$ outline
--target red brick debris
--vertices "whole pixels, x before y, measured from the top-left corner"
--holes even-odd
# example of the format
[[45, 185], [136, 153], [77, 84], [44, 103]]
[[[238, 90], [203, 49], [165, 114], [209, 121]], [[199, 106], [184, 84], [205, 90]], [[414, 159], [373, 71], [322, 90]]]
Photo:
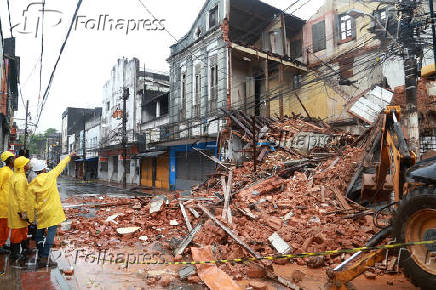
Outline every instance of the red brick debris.
[[[269, 131], [264, 138], [269, 141], [274, 140], [278, 144], [284, 131], [291, 132], [291, 136], [300, 132], [312, 132], [340, 136], [324, 148], [314, 148], [311, 153], [301, 154], [289, 148], [277, 146], [259, 162], [257, 172], [253, 174], [253, 162], [249, 161], [231, 167], [233, 173], [230, 208], [232, 216], [232, 223], [222, 217], [223, 206], [221, 176], [228, 176], [228, 170], [219, 167], [216, 174], [203, 184], [193, 188], [191, 196], [177, 192], [165, 195], [168, 199], [157, 213], [150, 214], [150, 197], [131, 198], [97, 197], [73, 197], [64, 202], [70, 204], [86, 204], [79, 208], [66, 209], [67, 218], [72, 220], [71, 229], [60, 231], [62, 244], [68, 244], [75, 248], [84, 247], [103, 250], [146, 245], [157, 242], [172, 252], [189, 233], [178, 202], [183, 202], [189, 220], [193, 227], [202, 222], [202, 227], [178, 260], [192, 261], [191, 247], [202, 247], [211, 246], [216, 259], [229, 259], [251, 256], [250, 252], [199, 209], [199, 204], [206, 208], [223, 224], [258, 254], [263, 256], [279, 254], [267, 239], [275, 232], [291, 247], [291, 253], [314, 252], [363, 246], [377, 230], [371, 216], [349, 217], [362, 211], [362, 207], [347, 199], [345, 195], [348, 184], [362, 160], [366, 145], [355, 145], [357, 137], [332, 129], [322, 122], [295, 117], [282, 122], [268, 122]], [[265, 277], [265, 271], [274, 262], [266, 261], [257, 263], [235, 264], [223, 264], [218, 267], [236, 279]], [[350, 255], [338, 255], [319, 258], [299, 259], [293, 262], [313, 268], [334, 266], [345, 260]], [[140, 227], [134, 233], [123, 236], [117, 233], [117, 228]], [[289, 170], [288, 163], [296, 160], [300, 168]], [[244, 138], [248, 138], [242, 129], [235, 128]], [[116, 214], [121, 215], [106, 223], [107, 218]], [[171, 220], [176, 220], [179, 225], [170, 225]], [[197, 219], [191, 209], [200, 215]], [[92, 204], [108, 205], [98, 207]], [[140, 240], [147, 235], [147, 240]]]

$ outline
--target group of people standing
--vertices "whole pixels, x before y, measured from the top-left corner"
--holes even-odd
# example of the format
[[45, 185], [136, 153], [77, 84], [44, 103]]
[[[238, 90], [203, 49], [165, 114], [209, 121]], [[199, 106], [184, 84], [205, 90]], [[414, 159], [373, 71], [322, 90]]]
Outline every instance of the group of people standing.
[[[53, 169], [49, 171], [45, 161], [34, 159], [30, 160], [23, 156], [17, 157], [9, 151], [1, 153], [1, 159], [4, 165], [0, 170], [0, 254], [10, 254], [10, 260], [22, 266], [26, 263], [28, 257], [32, 252], [29, 245], [31, 236], [36, 240], [38, 267], [56, 267], [57, 263], [50, 258], [50, 250], [53, 244], [58, 225], [67, 219], [63, 210], [57, 185], [57, 179], [75, 154], [74, 152], [65, 158]], [[10, 248], [5, 246], [8, 239], [10, 243]], [[32, 230], [36, 228], [36, 232]]]

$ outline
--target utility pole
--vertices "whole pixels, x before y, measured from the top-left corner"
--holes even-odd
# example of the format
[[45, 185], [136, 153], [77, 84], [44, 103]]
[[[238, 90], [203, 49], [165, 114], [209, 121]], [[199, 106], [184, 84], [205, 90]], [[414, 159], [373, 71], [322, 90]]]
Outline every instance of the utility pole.
[[409, 138], [409, 146], [411, 150], [415, 152], [418, 158], [420, 154], [419, 137], [419, 127], [417, 105], [417, 61], [416, 57], [417, 53], [417, 47], [414, 35], [414, 25], [413, 20], [416, 7], [416, 1], [407, 0], [402, 2], [403, 13], [403, 17], [401, 21], [401, 37], [400, 41], [404, 44], [404, 60], [405, 82], [406, 106], [406, 110], [404, 116], [404, 124], [407, 130]]
[[434, 9], [433, 0], [429, 0], [429, 4], [431, 23], [432, 30], [433, 46], [433, 50], [434, 62], [436, 68], [436, 36], [434, 16]]
[[82, 163], [83, 169], [83, 179], [85, 182], [86, 178], [86, 117], [85, 119], [86, 115], [84, 110], [83, 113], [83, 134], [82, 145], [83, 159]]
[[126, 104], [129, 97], [129, 88], [123, 88], [123, 93], [122, 97], [123, 101], [122, 132], [122, 139], [123, 159], [123, 188], [126, 189], [127, 187], [127, 177], [126, 173], [127, 163], [127, 115], [127, 106]]
[[28, 116], [29, 112], [28, 114], [29, 104], [29, 100], [27, 100], [26, 105], [26, 111], [25, 122], [25, 126], [24, 143], [24, 150], [26, 153], [27, 149], [27, 145], [28, 133]]

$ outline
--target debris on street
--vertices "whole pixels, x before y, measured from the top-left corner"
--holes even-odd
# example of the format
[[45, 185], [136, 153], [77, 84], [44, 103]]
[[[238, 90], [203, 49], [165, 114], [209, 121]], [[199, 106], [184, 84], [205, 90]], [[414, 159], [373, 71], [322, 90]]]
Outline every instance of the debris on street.
[[[348, 184], [362, 161], [366, 147], [366, 140], [335, 130], [322, 121], [297, 116], [281, 122], [259, 119], [256, 133], [263, 137], [258, 140], [256, 156], [248, 150], [242, 150], [240, 163], [235, 165], [217, 166], [217, 174], [213, 175], [202, 185], [194, 187], [190, 196], [180, 192], [130, 199], [103, 196], [104, 203], [112, 205], [107, 207], [95, 207], [93, 215], [89, 216], [89, 211], [86, 207], [66, 209], [67, 217], [73, 220], [70, 231], [62, 231], [63, 241], [76, 247], [89, 247], [97, 249], [132, 247], [138, 243], [151, 244], [158, 241], [162, 247], [172, 251], [176, 260], [188, 261], [202, 259], [207, 253], [207, 259], [228, 259], [252, 256], [256, 257], [297, 252], [316, 252], [341, 248], [350, 248], [364, 245], [378, 230], [371, 216], [373, 212], [348, 199], [346, 195]], [[255, 264], [249, 263], [198, 267], [199, 277], [212, 289], [220, 285], [211, 285], [210, 272], [219, 275], [230, 285], [234, 285], [232, 280], [252, 276]], [[311, 268], [332, 267], [344, 261], [349, 255], [342, 255], [296, 259], [295, 263]], [[230, 133], [239, 136], [247, 145], [252, 143], [241, 114], [229, 113], [236, 122]], [[100, 202], [98, 197], [74, 197], [65, 202], [71, 204], [92, 204]], [[266, 277], [272, 265], [283, 261], [254, 263], [266, 268], [261, 276]], [[179, 275], [186, 277], [191, 274], [186, 271]], [[258, 163], [255, 171], [253, 159]]]

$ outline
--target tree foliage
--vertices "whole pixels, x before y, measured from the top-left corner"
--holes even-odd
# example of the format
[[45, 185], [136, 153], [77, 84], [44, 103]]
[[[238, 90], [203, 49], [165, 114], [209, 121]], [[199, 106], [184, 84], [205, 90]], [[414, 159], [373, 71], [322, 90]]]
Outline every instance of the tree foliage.
[[[29, 137], [27, 147], [29, 151], [31, 156], [35, 155], [42, 156], [46, 149], [47, 138], [52, 137], [58, 133], [58, 131], [57, 130], [53, 128], [49, 128], [43, 133], [34, 134], [30, 136]], [[20, 143], [24, 145], [24, 135], [20, 135]]]

